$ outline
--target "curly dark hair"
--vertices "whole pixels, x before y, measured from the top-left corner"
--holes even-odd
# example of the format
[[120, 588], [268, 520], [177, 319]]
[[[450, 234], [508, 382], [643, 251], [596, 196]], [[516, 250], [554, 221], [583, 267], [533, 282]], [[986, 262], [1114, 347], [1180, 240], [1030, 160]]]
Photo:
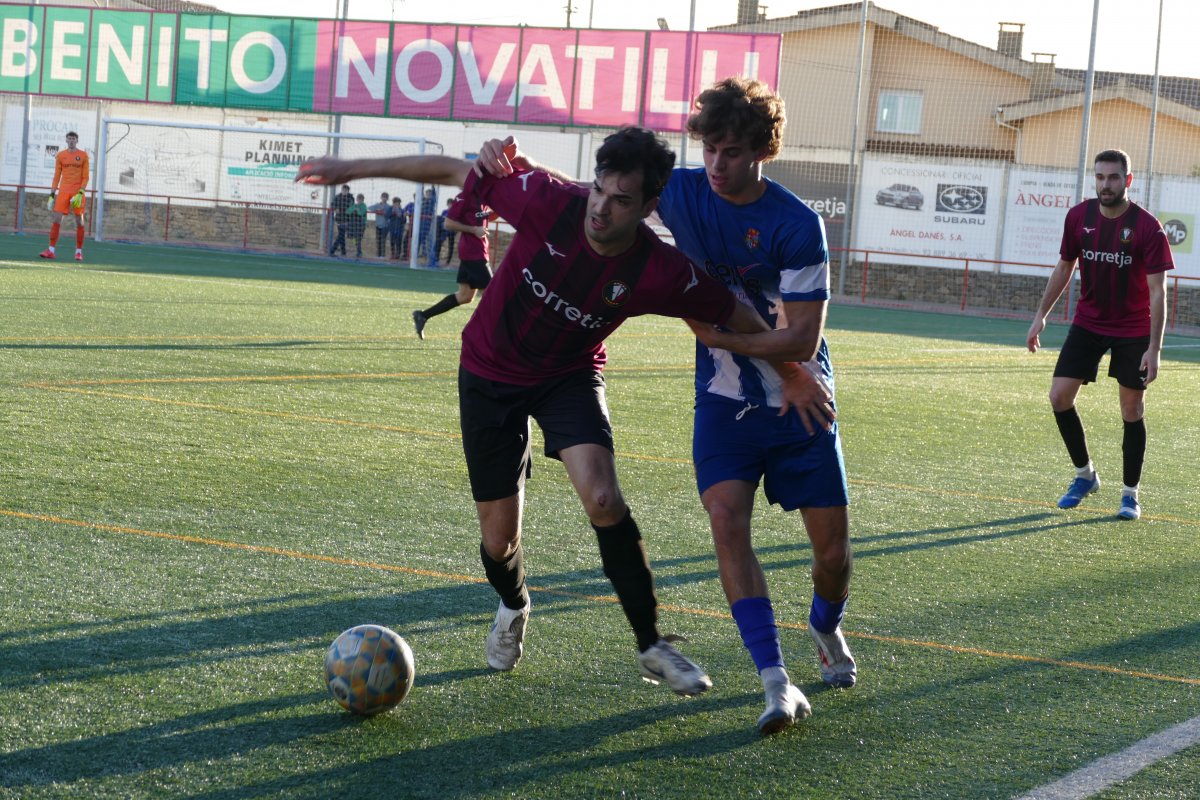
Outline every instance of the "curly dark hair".
[[687, 132], [695, 140], [712, 139], [719, 140], [731, 135], [738, 139], [747, 138], [751, 150], [765, 152], [764, 162], [778, 156], [781, 149], [786, 118], [783, 100], [763, 82], [740, 76], [734, 76], [720, 81], [700, 94], [693, 103], [695, 111], [688, 119]]
[[666, 142], [649, 129], [633, 126], [625, 126], [607, 137], [597, 152], [595, 172], [597, 176], [609, 171], [626, 174], [641, 170], [643, 174], [643, 200], [649, 200], [660, 196], [673, 169], [676, 157]]

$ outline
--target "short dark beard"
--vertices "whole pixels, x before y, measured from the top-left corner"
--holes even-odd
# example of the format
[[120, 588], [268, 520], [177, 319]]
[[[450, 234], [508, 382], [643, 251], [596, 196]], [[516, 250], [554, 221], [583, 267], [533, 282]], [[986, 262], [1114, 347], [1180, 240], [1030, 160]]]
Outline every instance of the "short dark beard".
[[1128, 194], [1127, 190], [1123, 190], [1119, 193], [1114, 195], [1113, 199], [1109, 200], [1105, 200], [1098, 191], [1097, 195], [1099, 201], [1102, 206], [1110, 207], [1120, 205], [1126, 202], [1128, 198]]

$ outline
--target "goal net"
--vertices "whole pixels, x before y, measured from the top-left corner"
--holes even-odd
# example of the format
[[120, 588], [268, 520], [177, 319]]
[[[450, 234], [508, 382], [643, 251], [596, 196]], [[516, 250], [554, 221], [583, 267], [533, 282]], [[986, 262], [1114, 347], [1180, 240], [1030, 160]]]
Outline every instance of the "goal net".
[[[382, 239], [384, 258], [416, 265], [423, 254], [418, 247], [433, 233], [439, 198], [451, 197], [457, 191], [452, 187], [430, 187], [393, 179], [364, 179], [351, 183], [351, 194], [362, 195], [368, 208], [381, 202], [381, 194], [388, 194], [389, 207], [398, 196], [407, 212], [400, 248], [392, 248], [393, 224], [379, 232], [374, 212], [349, 223], [331, 207], [339, 188], [294, 182], [299, 164], [327, 154], [345, 158], [373, 158], [441, 152], [441, 146], [418, 137], [336, 133], [320, 129], [249, 127], [106, 117], [101, 123], [98, 151], [95, 209], [96, 239], [201, 245], [271, 252], [328, 253], [339, 235], [339, 222], [346, 226], [347, 255], [354, 258], [361, 242], [363, 257], [380, 259], [377, 238]], [[392, 259], [393, 250], [403, 249], [399, 259]]]

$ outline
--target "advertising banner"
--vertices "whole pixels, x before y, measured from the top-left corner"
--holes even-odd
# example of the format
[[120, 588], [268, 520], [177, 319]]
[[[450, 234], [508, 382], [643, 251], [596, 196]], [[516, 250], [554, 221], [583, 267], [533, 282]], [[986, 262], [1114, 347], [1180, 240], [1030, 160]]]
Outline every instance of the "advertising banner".
[[[907, 161], [892, 161], [867, 156], [863, 162], [855, 248], [915, 255], [990, 260], [997, 259], [997, 240], [1000, 218], [999, 199], [1003, 184], [1003, 170], [998, 167], [952, 165]], [[899, 263], [938, 264], [939, 260], [910, 261], [900, 258], [888, 258]], [[947, 267], [961, 267], [961, 263], [939, 262]], [[979, 268], [993, 269], [992, 265], [980, 264]]]
[[1200, 207], [1200, 179], [1176, 178], [1163, 178], [1155, 177], [1155, 194], [1159, 195], [1155, 210], [1171, 245], [1176, 270], [1170, 274], [1200, 278], [1200, 247], [1196, 247], [1197, 225], [1196, 209]]
[[[1045, 268], [1021, 266], [1028, 264], [1054, 266], [1058, 261], [1066, 213], [1075, 203], [1077, 176], [1076, 170], [1014, 167], [1009, 174], [1002, 252], [1003, 268], [1005, 272], [1049, 276]], [[1128, 194], [1136, 202], [1143, 203], [1142, 187], [1135, 181]], [[1090, 174], [1083, 197], [1090, 198], [1096, 196]]]
[[0, 91], [234, 108], [346, 113], [379, 116], [580, 126], [613, 126], [632, 122], [663, 132], [683, 131], [692, 97], [720, 76], [738, 73], [778, 84], [781, 43], [780, 34], [589, 30], [445, 25], [160, 12], [0, 4]]
[[[67, 132], [74, 131], [80, 136], [79, 147], [89, 153], [92, 171], [96, 169], [95, 151], [96, 141], [96, 117], [93, 111], [38, 107], [29, 120], [29, 134], [25, 184], [35, 190], [49, 186], [53, 178], [56, 157], [60, 149], [66, 147], [65, 138]], [[18, 104], [8, 104], [4, 112], [3, 146], [0, 156], [0, 183], [20, 184], [20, 176], [22, 131], [25, 113], [23, 106]]]

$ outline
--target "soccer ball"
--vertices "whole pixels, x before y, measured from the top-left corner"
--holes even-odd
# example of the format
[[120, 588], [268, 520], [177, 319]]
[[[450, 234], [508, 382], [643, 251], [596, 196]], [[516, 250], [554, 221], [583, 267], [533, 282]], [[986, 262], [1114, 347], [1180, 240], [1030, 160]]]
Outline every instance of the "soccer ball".
[[413, 652], [406, 641], [392, 630], [380, 625], [366, 624], [350, 628], [339, 635], [328, 649], [325, 659], [324, 672], [327, 687], [336, 701], [347, 710], [361, 715], [372, 715], [387, 711], [401, 702], [412, 687], [415, 675]]

